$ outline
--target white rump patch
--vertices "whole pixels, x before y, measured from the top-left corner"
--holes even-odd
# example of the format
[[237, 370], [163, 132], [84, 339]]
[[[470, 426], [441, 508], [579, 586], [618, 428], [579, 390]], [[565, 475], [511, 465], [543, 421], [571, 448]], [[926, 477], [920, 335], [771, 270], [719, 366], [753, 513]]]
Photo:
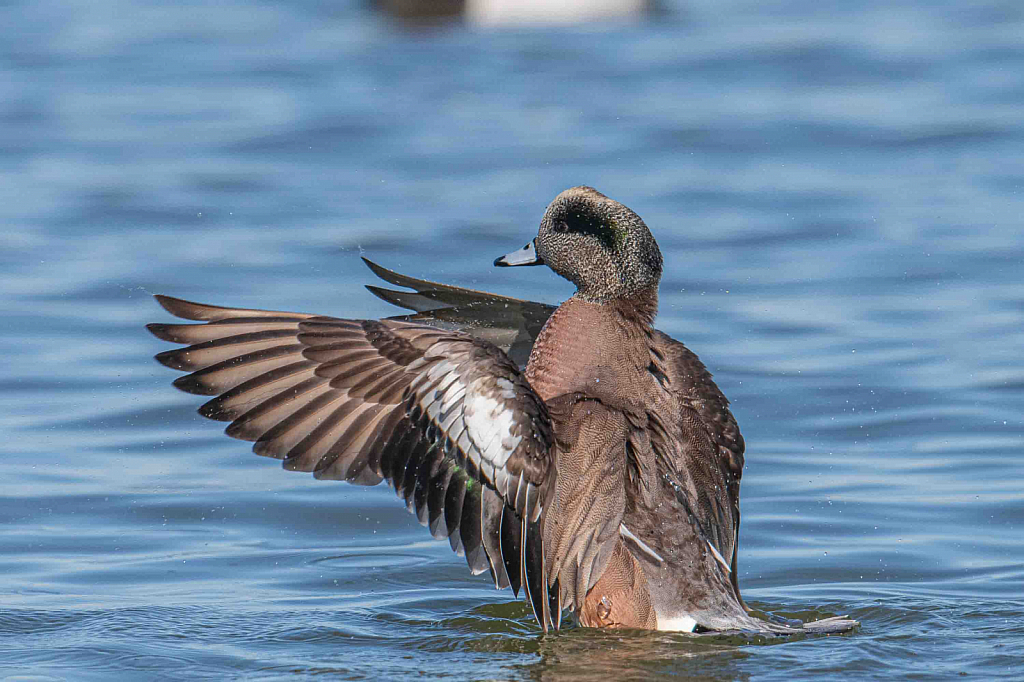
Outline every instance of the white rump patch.
[[697, 625], [697, 621], [688, 615], [683, 615], [670, 618], [662, 619], [659, 615], [657, 625], [657, 629], [663, 631], [693, 632]]

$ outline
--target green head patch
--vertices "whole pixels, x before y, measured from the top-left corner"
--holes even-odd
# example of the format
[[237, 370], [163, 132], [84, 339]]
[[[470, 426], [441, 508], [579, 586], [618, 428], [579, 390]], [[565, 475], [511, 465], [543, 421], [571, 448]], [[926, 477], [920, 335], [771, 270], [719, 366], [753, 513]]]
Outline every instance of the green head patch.
[[591, 212], [581, 212], [569, 210], [566, 217], [566, 225], [569, 231], [584, 234], [592, 235], [599, 239], [606, 248], [613, 251], [619, 250], [626, 240], [627, 230], [618, 223], [614, 218], [598, 215]]

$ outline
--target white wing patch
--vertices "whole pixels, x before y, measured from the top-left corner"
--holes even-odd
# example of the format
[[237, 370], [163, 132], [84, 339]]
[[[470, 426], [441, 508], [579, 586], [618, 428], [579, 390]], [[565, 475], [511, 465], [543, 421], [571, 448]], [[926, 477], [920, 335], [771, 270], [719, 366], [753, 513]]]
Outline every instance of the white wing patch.
[[[506, 501], [520, 510], [526, 508], [518, 505], [516, 497], [523, 497], [523, 502], [528, 506], [530, 484], [524, 482], [520, 473], [518, 486], [506, 469], [506, 464], [523, 440], [523, 435], [513, 435], [516, 428], [516, 412], [509, 405], [517, 398], [515, 385], [506, 378], [482, 377], [467, 384], [463, 382], [456, 364], [443, 357], [426, 369], [411, 387], [420, 394], [418, 402], [420, 408], [438, 430], [447, 437], [478, 470], [482, 478], [494, 485]], [[426, 364], [419, 361], [410, 364], [410, 368], [416, 367]], [[533, 513], [534, 520], [540, 509]]]
[[507, 409], [504, 403], [480, 392], [482, 381], [478, 380], [467, 388], [463, 401], [466, 433], [484, 461], [479, 463], [481, 470], [504, 467], [509, 457], [523, 439], [520, 435], [513, 436], [512, 431], [515, 425], [513, 412]]

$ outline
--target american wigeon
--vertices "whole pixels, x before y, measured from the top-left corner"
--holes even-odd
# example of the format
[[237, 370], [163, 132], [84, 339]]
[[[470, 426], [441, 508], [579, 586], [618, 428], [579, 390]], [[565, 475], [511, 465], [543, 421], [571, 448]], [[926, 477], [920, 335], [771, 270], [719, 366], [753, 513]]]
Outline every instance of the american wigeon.
[[857, 623], [837, 617], [807, 624], [766, 621], [749, 614], [737, 583], [737, 549], [744, 442], [726, 399], [695, 354], [654, 327], [663, 257], [649, 229], [635, 212], [589, 187], [574, 187], [559, 194], [545, 211], [537, 237], [522, 249], [495, 260], [497, 266], [546, 265], [575, 284], [578, 291], [559, 308], [410, 278], [367, 262], [380, 278], [414, 292], [368, 287], [375, 294], [415, 313], [382, 320], [347, 320], [315, 315], [215, 307], [158, 295], [158, 302], [173, 315], [207, 324], [150, 324], [148, 329], [161, 339], [190, 346], [157, 354], [162, 364], [191, 373], [173, 382], [185, 392], [216, 396], [198, 410], [204, 417], [229, 422], [227, 435], [254, 442], [255, 453], [284, 460], [284, 468], [370, 486], [386, 479], [436, 538], [446, 538], [475, 574], [489, 571], [497, 587], [523, 588], [543, 629], [558, 628], [567, 609], [585, 626], [692, 631], [837, 632]]
[[642, 17], [659, 9], [657, 0], [375, 0], [375, 6], [387, 14], [410, 24], [428, 24], [462, 17], [469, 23], [489, 26], [502, 25], [534, 25], [563, 24]]

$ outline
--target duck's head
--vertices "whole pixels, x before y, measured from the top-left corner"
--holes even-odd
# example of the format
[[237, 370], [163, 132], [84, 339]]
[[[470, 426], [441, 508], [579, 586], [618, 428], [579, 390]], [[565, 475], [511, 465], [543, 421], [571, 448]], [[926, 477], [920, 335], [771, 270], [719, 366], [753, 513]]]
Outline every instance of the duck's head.
[[593, 302], [655, 294], [662, 271], [662, 256], [654, 237], [640, 217], [627, 207], [586, 186], [579, 186], [562, 191], [549, 205], [541, 222], [537, 237], [522, 249], [505, 255], [494, 261], [495, 266], [547, 265], [558, 274], [574, 283], [580, 297]]

